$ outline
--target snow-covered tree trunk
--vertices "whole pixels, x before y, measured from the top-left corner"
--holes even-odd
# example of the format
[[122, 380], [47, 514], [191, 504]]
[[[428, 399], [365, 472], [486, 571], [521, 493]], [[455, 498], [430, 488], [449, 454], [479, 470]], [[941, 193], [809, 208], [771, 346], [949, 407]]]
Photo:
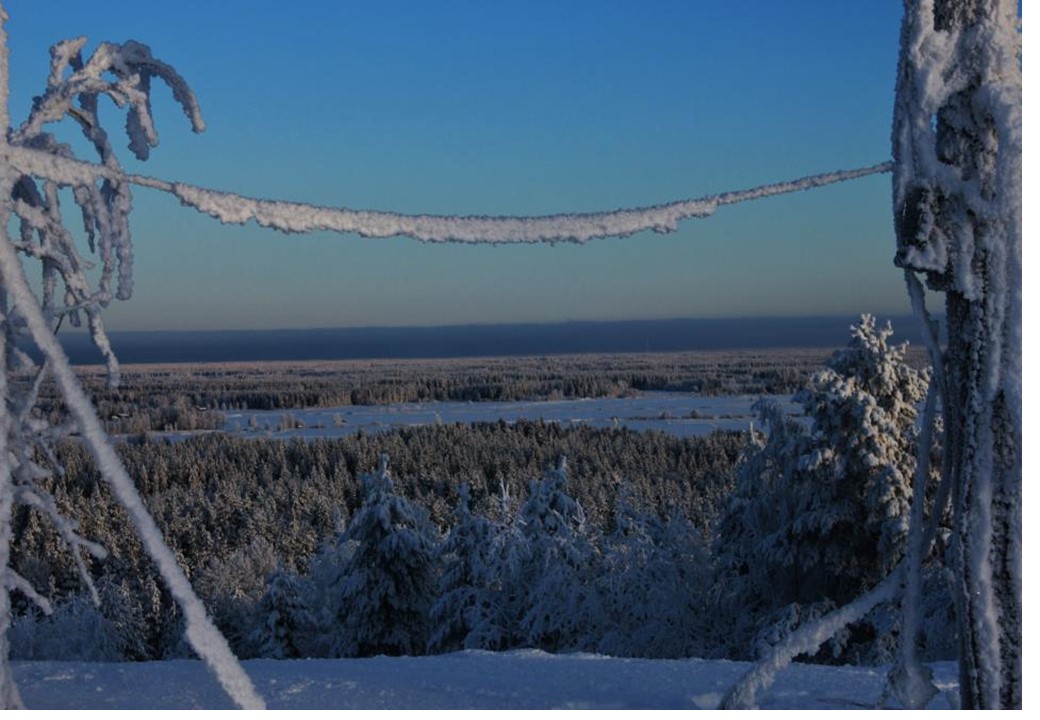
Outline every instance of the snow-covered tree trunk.
[[[951, 479], [954, 525], [950, 560], [955, 576], [955, 600], [959, 617], [962, 704], [966, 708], [1021, 708], [1021, 41], [1015, 0], [907, 0], [893, 128], [894, 176], [894, 214], [899, 248], [896, 260], [907, 272], [912, 294], [921, 272], [931, 288], [945, 294], [948, 343], [944, 353], [937, 352], [944, 419], [944, 470]], [[923, 303], [914, 304], [923, 315]]]
[[[9, 652], [8, 630], [11, 624], [11, 607], [7, 579], [7, 570], [10, 558], [11, 525], [13, 504], [13, 490], [11, 469], [8, 460], [7, 436], [10, 420], [7, 412], [0, 408], [0, 709], [14, 709], [22, 706], [7, 660]], [[0, 331], [0, 398], [7, 398], [6, 337]], [[0, 195], [7, 189], [2, 181], [3, 170], [0, 167]], [[0, 223], [6, 224], [8, 214], [4, 211], [0, 216]], [[0, 285], [0, 303], [3, 299], [4, 291]]]
[[[13, 504], [13, 485], [7, 445], [10, 417], [5, 405], [0, 407], [0, 709], [12, 709], [22, 706], [8, 663], [9, 644], [7, 633], [11, 623], [11, 610], [7, 579], [7, 570], [10, 558], [11, 523]], [[0, 145], [5, 145], [7, 130], [9, 126], [8, 103], [7, 48], [5, 22], [7, 18], [4, 9], [0, 6]], [[0, 402], [8, 398], [7, 375], [7, 355], [6, 336], [3, 330], [7, 322], [6, 291], [0, 283], [0, 371]], [[0, 165], [0, 198], [7, 197], [11, 192], [14, 176], [10, 168]], [[0, 228], [6, 227], [11, 215], [5, 205], [0, 205]], [[0, 242], [6, 241], [0, 236]]]

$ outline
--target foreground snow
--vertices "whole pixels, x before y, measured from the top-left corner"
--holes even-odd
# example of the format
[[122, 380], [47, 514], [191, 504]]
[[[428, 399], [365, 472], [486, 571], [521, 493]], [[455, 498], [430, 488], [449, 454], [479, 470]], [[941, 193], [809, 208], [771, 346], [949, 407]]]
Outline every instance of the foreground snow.
[[[243, 662], [246, 671], [271, 709], [538, 709], [561, 708], [610, 709], [714, 709], [724, 693], [747, 668], [749, 664], [723, 661], [617, 659], [594, 655], [553, 655], [531, 650], [502, 653], [471, 651], [428, 657], [282, 661], [256, 660]], [[35, 709], [169, 709], [230, 708], [230, 702], [199, 661], [178, 660], [143, 663], [14, 662], [14, 674], [26, 706]], [[780, 675], [775, 685], [760, 695], [760, 707], [771, 709], [849, 709], [873, 707], [882, 690], [886, 668], [834, 667], [795, 665]], [[939, 692], [929, 708], [946, 710], [957, 703], [956, 664], [942, 663], [934, 665]]]

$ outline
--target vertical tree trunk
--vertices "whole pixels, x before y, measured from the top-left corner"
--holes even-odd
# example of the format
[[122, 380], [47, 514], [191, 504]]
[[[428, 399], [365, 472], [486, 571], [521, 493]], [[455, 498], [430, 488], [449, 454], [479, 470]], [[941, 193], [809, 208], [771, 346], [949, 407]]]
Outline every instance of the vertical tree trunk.
[[1021, 78], [1016, 4], [1011, 0], [907, 0], [893, 133], [895, 218], [899, 247], [896, 263], [912, 271], [925, 273], [930, 288], [945, 293], [948, 342], [942, 365], [945, 471], [951, 474], [954, 530], [948, 557], [954, 573], [960, 647], [962, 705], [966, 708], [1021, 708]]
[[[8, 443], [10, 416], [8, 404], [7, 367], [7, 335], [6, 330], [7, 316], [6, 289], [0, 281], [0, 709], [21, 708], [21, 701], [11, 673], [8, 657], [8, 643], [7, 634], [11, 620], [10, 599], [6, 574], [10, 555], [11, 523], [13, 504], [13, 492], [11, 468], [8, 459]], [[0, 5], [0, 145], [5, 145], [9, 126], [8, 105], [8, 56], [5, 25], [7, 18], [4, 8]], [[8, 197], [12, 188], [10, 168], [0, 166], [0, 197]], [[10, 218], [5, 206], [0, 215], [0, 242], [8, 242], [6, 229]]]
[[[9, 645], [7, 635], [11, 620], [11, 606], [6, 574], [10, 555], [11, 525], [13, 502], [13, 492], [11, 468], [8, 459], [8, 438], [10, 418], [6, 400], [7, 392], [6, 334], [2, 326], [6, 321], [6, 303], [0, 302], [0, 342], [0, 400], [3, 404], [0, 408], [0, 709], [21, 709], [21, 701], [13, 679], [8, 658]], [[4, 232], [0, 231], [0, 242], [7, 242]], [[0, 283], [0, 301], [4, 295], [4, 289]], [[0, 220], [6, 222], [6, 213], [1, 213]], [[4, 189], [0, 182], [0, 193]]]

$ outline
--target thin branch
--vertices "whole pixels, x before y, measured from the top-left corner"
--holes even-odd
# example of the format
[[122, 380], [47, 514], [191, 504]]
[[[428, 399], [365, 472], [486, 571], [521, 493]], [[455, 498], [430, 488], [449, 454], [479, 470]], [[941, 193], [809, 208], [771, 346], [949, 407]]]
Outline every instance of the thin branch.
[[[910, 521], [907, 539], [907, 569], [901, 605], [900, 649], [897, 664], [889, 674], [888, 688], [904, 706], [914, 709], [923, 709], [938, 690], [931, 681], [931, 671], [921, 663], [917, 647], [921, 619], [922, 569], [931, 544], [925, 548], [923, 541], [925, 496], [931, 473], [932, 430], [934, 426], [939, 378], [933, 373], [928, 386], [921, 431], [918, 440], [917, 464], [914, 481]], [[932, 533], [926, 535], [931, 540]]]
[[[0, 233], [0, 276], [10, 299], [23, 319], [34, 341], [51, 365], [56, 382], [66, 400], [71, 415], [81, 430], [84, 443], [96, 461], [101, 473], [128, 514], [146, 550], [155, 562], [172, 595], [182, 609], [187, 623], [186, 634], [192, 646], [236, 703], [246, 709], [262, 709], [264, 704], [194, 592], [172, 552], [165, 544], [160, 530], [148, 513], [138, 492], [110, 442], [92, 405], [75, 375], [64, 351], [45, 320], [42, 310], [32, 291], [13, 246]], [[6, 456], [0, 459], [0, 480], [5, 473]], [[5, 414], [0, 416], [0, 422], [4, 422]]]
[[8, 567], [3, 570], [4, 587], [8, 590], [17, 590], [21, 592], [41, 610], [46, 615], [51, 615], [53, 612], [53, 607], [48, 599], [37, 592], [31, 583], [13, 569]]
[[898, 596], [906, 565], [901, 562], [895, 570], [870, 591], [851, 602], [797, 629], [770, 650], [766, 657], [756, 663], [729, 691], [720, 703], [720, 709], [752, 709], [756, 707], [756, 695], [758, 691], [770, 685], [778, 672], [787, 666], [798, 655], [814, 652], [840, 629], [864, 616], [880, 603], [892, 600]]

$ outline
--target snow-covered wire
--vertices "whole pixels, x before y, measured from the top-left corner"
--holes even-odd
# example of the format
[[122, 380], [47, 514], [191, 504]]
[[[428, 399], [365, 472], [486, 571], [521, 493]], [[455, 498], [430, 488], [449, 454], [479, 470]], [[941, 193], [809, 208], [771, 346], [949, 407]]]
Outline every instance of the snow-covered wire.
[[53, 155], [28, 148], [11, 147], [8, 151], [9, 161], [23, 173], [70, 185], [92, 184], [99, 178], [119, 179], [129, 183], [172, 193], [184, 204], [225, 223], [243, 224], [251, 220], [262, 226], [288, 233], [305, 233], [325, 230], [377, 238], [404, 236], [432, 243], [583, 243], [595, 238], [622, 237], [646, 230], [673, 233], [683, 219], [709, 217], [719, 207], [823, 186], [890, 171], [892, 163], [882, 163], [867, 167], [823, 173], [794, 180], [652, 206], [591, 213], [578, 213], [541, 216], [459, 216], [413, 215], [391, 212], [324, 207], [301, 203], [260, 199], [139, 175], [119, 173], [105, 167], [80, 161], [57, 162]]

